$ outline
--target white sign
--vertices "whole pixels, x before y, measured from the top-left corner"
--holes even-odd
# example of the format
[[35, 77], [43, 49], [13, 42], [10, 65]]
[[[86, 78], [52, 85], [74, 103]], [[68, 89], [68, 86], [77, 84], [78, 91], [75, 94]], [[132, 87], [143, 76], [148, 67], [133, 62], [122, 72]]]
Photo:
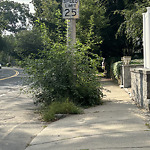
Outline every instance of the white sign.
[[62, 0], [62, 8], [63, 18], [66, 19], [75, 19], [79, 18], [79, 0]]

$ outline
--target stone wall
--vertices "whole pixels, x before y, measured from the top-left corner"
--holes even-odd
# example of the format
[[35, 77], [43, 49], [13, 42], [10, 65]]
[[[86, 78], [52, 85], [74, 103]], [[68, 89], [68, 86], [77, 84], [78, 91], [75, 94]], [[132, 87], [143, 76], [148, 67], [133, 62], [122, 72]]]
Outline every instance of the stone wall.
[[131, 74], [130, 69], [135, 68], [142, 68], [145, 66], [141, 65], [122, 65], [122, 68], [121, 75], [122, 73], [121, 78], [121, 84], [124, 88], [128, 88], [131, 87]]
[[132, 98], [138, 106], [142, 107], [148, 110], [150, 110], [150, 69], [144, 69], [140, 68], [142, 69], [136, 68], [137, 69], [133, 68], [135, 69], [131, 69], [131, 96]]

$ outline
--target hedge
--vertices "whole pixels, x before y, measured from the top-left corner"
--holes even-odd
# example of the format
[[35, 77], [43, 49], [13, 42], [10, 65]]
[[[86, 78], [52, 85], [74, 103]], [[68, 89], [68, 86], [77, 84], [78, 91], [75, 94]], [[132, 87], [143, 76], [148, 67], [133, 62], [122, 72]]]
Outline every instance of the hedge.
[[[121, 75], [121, 67], [123, 63], [123, 61], [118, 61], [116, 62], [111, 65], [112, 75], [111, 77], [114, 79], [119, 80]], [[131, 60], [130, 64], [134, 65], [139, 64], [143, 65], [141, 64], [145, 63], [143, 61], [143, 59], [133, 59], [135, 60]]]

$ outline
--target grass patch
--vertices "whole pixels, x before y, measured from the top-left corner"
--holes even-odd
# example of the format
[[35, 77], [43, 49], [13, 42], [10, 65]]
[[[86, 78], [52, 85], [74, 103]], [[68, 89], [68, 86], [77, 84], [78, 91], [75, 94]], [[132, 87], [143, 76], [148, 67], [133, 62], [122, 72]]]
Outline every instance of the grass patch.
[[66, 102], [52, 102], [49, 106], [44, 108], [42, 112], [42, 116], [43, 120], [48, 122], [49, 121], [53, 121], [58, 120], [58, 119], [63, 117], [64, 115], [65, 113], [65, 115], [70, 114], [78, 114], [83, 113], [83, 110], [75, 105], [74, 103], [69, 101], [64, 101]]
[[150, 124], [148, 123], [144, 124], [150, 129]]

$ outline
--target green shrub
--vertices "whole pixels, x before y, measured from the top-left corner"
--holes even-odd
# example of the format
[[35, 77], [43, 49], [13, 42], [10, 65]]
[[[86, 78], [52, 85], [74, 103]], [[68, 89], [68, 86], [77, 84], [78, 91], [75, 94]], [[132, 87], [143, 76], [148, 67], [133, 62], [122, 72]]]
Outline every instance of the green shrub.
[[120, 79], [121, 71], [121, 67], [123, 63], [122, 61], [117, 61], [119, 62], [115, 62], [112, 66], [113, 75], [115, 79], [119, 80]]
[[46, 29], [44, 24], [40, 24], [44, 46], [43, 50], [39, 50], [39, 54], [32, 55], [27, 58], [25, 58], [23, 64], [25, 64], [24, 70], [29, 74], [29, 79], [28, 79], [31, 90], [35, 99], [35, 103], [43, 103], [47, 106], [53, 102], [57, 102], [65, 98], [68, 98], [74, 102], [75, 104], [85, 106], [83, 105], [88, 105], [92, 106], [101, 103], [102, 93], [100, 89], [100, 83], [98, 77], [96, 76], [98, 72], [97, 68], [99, 67], [100, 58], [95, 54], [89, 53], [89, 46], [84, 45], [78, 42], [73, 46], [66, 46], [66, 41], [64, 44], [63, 39], [61, 34], [60, 37], [60, 41], [56, 42], [57, 41], [52, 41], [47, 33], [47, 29]]
[[[111, 67], [112, 73], [113, 73], [113, 77], [118, 80], [120, 79], [121, 71], [121, 67], [123, 63], [122, 61], [118, 61], [114, 63], [113, 63]], [[135, 60], [131, 60], [130, 64], [134, 65], [139, 64], [143, 65], [141, 64], [143, 64], [143, 59], [133, 59]]]
[[102, 93], [100, 89], [100, 85], [99, 78], [95, 75], [99, 72], [97, 72], [97, 63], [99, 62], [99, 58], [93, 59], [90, 58], [86, 47], [80, 43], [78, 43], [72, 53], [72, 49], [68, 49], [65, 45], [58, 43], [49, 46], [50, 51], [44, 51], [40, 52], [41, 58], [38, 59], [30, 58], [25, 59], [26, 65], [25, 69], [29, 76], [29, 80], [30, 86], [34, 95], [36, 103], [43, 103], [48, 105], [54, 101], [58, 101], [66, 96], [70, 99], [75, 103], [79, 105], [96, 105], [101, 103]]
[[106, 72], [107, 70], [106, 77], [111, 78], [113, 78], [114, 77], [113, 72], [113, 64], [118, 61], [120, 61], [120, 57], [109, 57], [111, 58], [107, 58], [105, 61], [106, 65], [105, 66]]

